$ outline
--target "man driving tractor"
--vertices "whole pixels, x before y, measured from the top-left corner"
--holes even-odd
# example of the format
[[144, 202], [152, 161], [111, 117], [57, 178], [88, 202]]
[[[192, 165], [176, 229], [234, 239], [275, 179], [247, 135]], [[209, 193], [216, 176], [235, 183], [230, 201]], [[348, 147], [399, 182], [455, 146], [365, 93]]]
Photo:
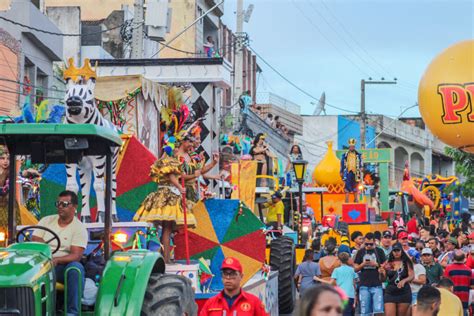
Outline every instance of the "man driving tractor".
[[268, 207], [268, 211], [267, 215], [266, 220], [268, 226], [273, 226], [274, 229], [282, 229], [284, 220], [284, 205], [282, 201], [282, 194], [277, 191], [271, 197], [271, 202], [263, 204], [266, 207]]
[[[56, 279], [59, 283], [64, 283], [64, 272], [69, 268], [73, 267], [77, 268], [82, 272], [80, 277], [75, 269], [68, 272], [68, 281], [66, 285], [68, 289], [67, 302], [67, 315], [77, 315], [81, 307], [79, 304], [79, 298], [83, 296], [78, 290], [79, 279], [81, 276], [82, 288], [84, 288], [84, 268], [80, 262], [81, 259], [88, 242], [88, 234], [86, 228], [83, 223], [79, 221], [75, 215], [78, 202], [78, 197], [73, 191], [63, 191], [59, 195], [55, 205], [59, 214], [44, 217], [39, 221], [38, 226], [46, 227], [54, 232], [59, 236], [60, 240], [59, 250], [53, 254], [53, 263], [55, 267]], [[56, 249], [57, 243], [54, 239], [53, 235], [44, 230], [35, 230], [33, 234], [32, 241], [50, 243], [52, 250]]]

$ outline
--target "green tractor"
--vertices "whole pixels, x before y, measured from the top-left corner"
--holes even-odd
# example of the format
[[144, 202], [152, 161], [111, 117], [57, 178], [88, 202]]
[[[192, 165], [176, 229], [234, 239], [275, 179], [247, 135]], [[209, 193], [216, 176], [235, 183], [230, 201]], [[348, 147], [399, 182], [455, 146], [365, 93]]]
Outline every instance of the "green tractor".
[[[16, 179], [16, 156], [30, 156], [33, 163], [77, 163], [86, 155], [106, 155], [106, 178], [104, 236], [104, 255], [106, 263], [98, 288], [98, 292], [93, 310], [81, 311], [81, 315], [196, 315], [197, 307], [190, 281], [184, 277], [176, 275], [165, 275], [165, 262], [159, 253], [146, 250], [135, 250], [111, 252], [112, 221], [111, 216], [111, 196], [112, 148], [121, 145], [121, 139], [117, 133], [108, 129], [88, 124], [2, 124], [0, 128], [0, 142], [8, 147], [10, 154], [10, 162], [9, 179]], [[25, 227], [16, 233], [15, 212], [15, 186], [11, 185], [9, 190], [8, 219], [8, 246], [0, 249], [0, 315], [20, 315], [24, 316], [59, 315], [67, 308], [57, 306], [56, 298], [63, 294], [56, 291], [61, 287], [67, 293], [67, 286], [57, 283], [51, 254], [59, 248], [59, 237], [52, 231], [54, 238], [46, 242], [58, 241], [57, 248], [52, 250], [48, 244], [27, 241], [28, 231], [47, 228], [36, 226]]]

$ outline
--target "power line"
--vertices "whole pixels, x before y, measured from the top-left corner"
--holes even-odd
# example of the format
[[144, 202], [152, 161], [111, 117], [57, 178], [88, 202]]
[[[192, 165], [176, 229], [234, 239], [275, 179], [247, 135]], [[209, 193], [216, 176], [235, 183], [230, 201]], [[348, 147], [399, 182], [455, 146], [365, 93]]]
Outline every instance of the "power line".
[[[316, 100], [318, 103], [320, 100], [311, 94], [301, 88], [295, 84], [287, 78], [276, 69], [269, 63], [259, 54], [250, 46], [247, 47], [265, 64], [270, 68], [284, 80], [299, 91], [312, 99]], [[325, 105], [335, 109], [349, 113], [358, 114], [359, 112], [354, 111], [345, 109], [325, 102]]]
[[80, 33], [76, 34], [66, 33], [60, 33], [48, 31], [23, 24], [7, 18], [0, 15], [0, 19], [4, 20], [15, 25], [38, 32], [56, 36], [77, 37], [86, 36], [104, 33], [113, 30], [120, 28], [125, 25], [125, 22], [120, 25], [107, 29], [101, 31], [84, 34]]
[[[393, 72], [391, 71], [380, 63], [366, 50], [364, 46], [360, 44], [357, 40], [352, 34], [336, 16], [332, 11], [326, 4], [324, 0], [321, 0], [321, 2], [326, 9], [329, 13], [339, 25], [342, 29], [352, 40], [359, 48], [362, 51], [380, 68], [383, 72], [393, 76]], [[405, 84], [399, 82], [399, 84], [404, 85], [412, 89], [414, 88], [410, 86], [415, 86], [416, 88], [416, 85], [408, 84], [409, 83]], [[400, 82], [400, 77], [399, 80]]]
[[380, 76], [384, 75], [381, 73], [376, 69], [364, 58], [350, 45], [344, 37], [340, 35], [340, 34], [326, 18], [324, 15], [319, 12], [313, 4], [309, 0], [308, 2], [311, 7], [322, 19], [334, 32], [346, 45], [354, 54], [356, 56], [364, 63], [373, 71]]
[[370, 77], [371, 76], [360, 67], [351, 59], [346, 55], [339, 50], [338, 48], [326, 34], [320, 29], [318, 25], [314, 23], [312, 19], [310, 19], [302, 9], [296, 4], [295, 0], [292, 0], [293, 5], [298, 9], [303, 16], [313, 27], [315, 29], [320, 33], [333, 48], [343, 57], [348, 61], [355, 67], [363, 74], [368, 77]]
[[65, 90], [63, 90], [51, 88], [46, 88], [41, 86], [37, 86], [32, 84], [27, 83], [23, 83], [19, 81], [9, 79], [0, 77], [0, 81], [3, 81], [15, 83], [23, 86], [35, 88], [44, 90], [48, 91], [61, 92], [68, 92]]
[[[405, 109], [398, 115], [397, 119], [393, 119], [393, 121], [381, 130], [373, 139], [369, 141], [366, 145], [367, 146], [373, 142], [387, 129], [396, 122], [397, 122], [400, 117], [407, 111], [410, 109], [418, 106], [418, 104], [415, 104]], [[404, 139], [401, 137], [400, 137], [400, 138]]]
[[[0, 92], [2, 92], [14, 94], [21, 95], [26, 97], [27, 95], [24, 94], [16, 91], [10, 90], [8, 90], [0, 89]], [[44, 99], [48, 99], [59, 100], [64, 101], [64, 98], [47, 97], [44, 97]], [[34, 94], [33, 97], [36, 97]]]

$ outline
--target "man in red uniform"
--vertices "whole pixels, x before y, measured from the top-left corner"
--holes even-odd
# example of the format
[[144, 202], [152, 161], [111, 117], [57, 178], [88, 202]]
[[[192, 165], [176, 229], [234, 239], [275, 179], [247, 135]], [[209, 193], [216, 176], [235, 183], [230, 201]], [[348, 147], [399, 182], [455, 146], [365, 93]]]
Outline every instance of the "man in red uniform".
[[265, 310], [265, 307], [261, 301], [255, 296], [242, 290], [240, 284], [243, 276], [242, 267], [239, 261], [232, 257], [228, 257], [224, 261], [221, 267], [224, 287], [223, 291], [207, 301], [200, 312], [200, 316], [268, 316]]

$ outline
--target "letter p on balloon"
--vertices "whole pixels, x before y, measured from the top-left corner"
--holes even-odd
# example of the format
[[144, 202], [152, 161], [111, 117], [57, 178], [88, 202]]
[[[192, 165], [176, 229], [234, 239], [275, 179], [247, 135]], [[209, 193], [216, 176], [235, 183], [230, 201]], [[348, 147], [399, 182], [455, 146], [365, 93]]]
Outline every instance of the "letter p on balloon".
[[474, 110], [473, 106], [474, 90], [474, 83], [468, 83], [464, 84], [442, 84], [438, 85], [438, 93], [441, 97], [443, 114], [442, 117], [443, 124], [453, 124], [462, 123], [463, 115], [467, 115], [467, 121], [474, 122]]

